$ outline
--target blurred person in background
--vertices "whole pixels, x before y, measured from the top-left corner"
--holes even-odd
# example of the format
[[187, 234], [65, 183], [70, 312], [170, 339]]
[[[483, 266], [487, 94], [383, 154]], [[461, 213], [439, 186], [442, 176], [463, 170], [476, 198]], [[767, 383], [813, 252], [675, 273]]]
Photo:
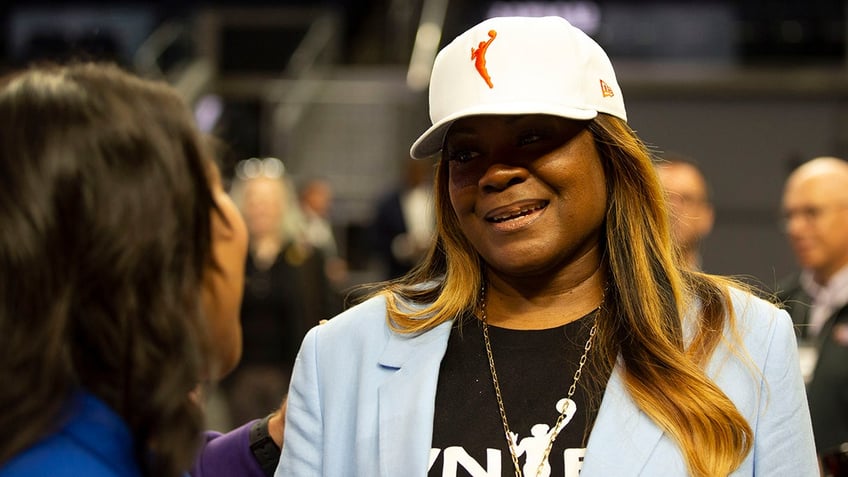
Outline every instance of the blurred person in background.
[[331, 219], [331, 211], [333, 200], [333, 186], [326, 178], [312, 177], [303, 181], [300, 186], [298, 196], [304, 223], [304, 231], [306, 240], [324, 254], [327, 278], [336, 291], [345, 287], [348, 275], [346, 262], [339, 252], [339, 245], [333, 227]]
[[301, 341], [307, 330], [340, 310], [333, 308], [335, 301], [325, 273], [324, 254], [306, 240], [304, 223], [293, 184], [281, 160], [274, 158], [252, 158], [238, 164], [230, 193], [243, 215], [247, 226], [249, 241], [241, 315], [244, 340], [244, 353], [238, 367], [222, 384], [229, 406], [231, 420], [238, 424], [258, 412], [266, 412], [278, 405], [288, 386], [291, 369]]
[[[839, 446], [848, 442], [848, 162], [836, 157], [818, 157], [803, 164], [793, 171], [785, 183], [782, 201], [782, 210], [785, 232], [801, 270], [787, 279], [780, 285], [778, 294], [792, 317], [799, 334], [802, 362], [807, 385], [808, 397], [818, 453], [825, 455], [840, 453]], [[843, 467], [844, 475], [848, 475], [848, 468]]]
[[702, 171], [693, 160], [677, 154], [667, 154], [656, 163], [656, 168], [667, 197], [672, 233], [684, 262], [695, 270], [702, 270], [701, 242], [711, 232], [714, 221], [714, 211], [711, 203], [708, 184]]
[[433, 167], [431, 163], [406, 159], [403, 166], [401, 180], [397, 187], [386, 194], [378, 202], [371, 232], [374, 251], [385, 270], [386, 278], [390, 279], [402, 276], [418, 264], [425, 254], [433, 237], [434, 229], [432, 189], [433, 177]]
[[282, 437], [281, 412], [250, 422], [228, 434], [204, 433], [203, 393], [236, 365], [242, 351], [239, 309], [243, 287], [247, 234], [242, 218], [224, 190], [213, 155], [196, 128], [190, 109], [169, 85], [140, 79], [109, 64], [75, 64], [67, 66], [41, 66], [15, 73], [0, 81], [0, 290], [0, 427], [6, 434], [0, 441], [0, 476], [183, 477], [191, 466], [194, 477], [263, 476], [276, 457], [261, 463], [250, 447], [251, 435], [265, 435], [267, 448], [279, 447]]

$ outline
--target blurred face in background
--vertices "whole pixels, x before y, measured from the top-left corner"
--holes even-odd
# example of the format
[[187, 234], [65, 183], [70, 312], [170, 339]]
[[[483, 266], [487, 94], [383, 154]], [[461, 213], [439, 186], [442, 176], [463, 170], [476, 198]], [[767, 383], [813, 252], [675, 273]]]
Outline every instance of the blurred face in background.
[[244, 216], [251, 239], [255, 238], [279, 235], [281, 228], [281, 221], [286, 208], [285, 195], [282, 182], [278, 179], [261, 176], [245, 180], [243, 194], [243, 208]]
[[658, 175], [666, 193], [670, 209], [670, 218], [673, 236], [679, 247], [685, 252], [696, 250], [704, 237], [709, 234], [712, 228], [714, 219], [714, 212], [709, 200], [706, 182], [697, 168], [690, 164], [681, 162], [658, 163], [657, 168]]
[[313, 180], [306, 185], [301, 196], [304, 207], [318, 215], [324, 217], [328, 216], [333, 198], [333, 192], [330, 184], [322, 180]]
[[839, 159], [831, 158], [820, 158], [807, 163], [798, 168], [788, 179], [784, 189], [782, 209], [785, 230], [799, 265], [812, 271], [817, 282], [825, 285], [832, 275], [848, 264], [848, 165]]

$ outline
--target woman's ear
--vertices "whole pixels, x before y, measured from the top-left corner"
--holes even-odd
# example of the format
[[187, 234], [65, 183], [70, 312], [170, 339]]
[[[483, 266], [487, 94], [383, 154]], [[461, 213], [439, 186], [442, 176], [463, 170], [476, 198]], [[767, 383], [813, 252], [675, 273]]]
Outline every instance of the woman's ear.
[[228, 206], [222, 204], [230, 200], [227, 194], [223, 190], [217, 191], [213, 189], [213, 196], [216, 206], [211, 212], [210, 221], [210, 225], [213, 244], [218, 240], [228, 241], [237, 239], [238, 231], [236, 228], [238, 224], [231, 224], [232, 214], [223, 209]]
[[[208, 170], [208, 174], [211, 194], [216, 206], [213, 210], [210, 219], [211, 233], [213, 238], [232, 239], [237, 230], [233, 227], [239, 225], [231, 223], [231, 219], [234, 214], [241, 215], [231, 198], [224, 188], [220, 171], [217, 165], [210, 163]], [[229, 210], [231, 204], [234, 210]]]

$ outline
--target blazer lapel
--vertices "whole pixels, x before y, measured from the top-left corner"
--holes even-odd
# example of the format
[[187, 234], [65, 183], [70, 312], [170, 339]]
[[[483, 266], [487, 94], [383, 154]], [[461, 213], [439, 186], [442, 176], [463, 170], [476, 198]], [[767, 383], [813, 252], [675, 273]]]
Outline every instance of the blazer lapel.
[[610, 378], [592, 431], [587, 446], [580, 477], [602, 477], [611, 476], [622, 477], [639, 475], [660, 440], [663, 433], [647, 415], [638, 408], [626, 391], [620, 370], [616, 366]]
[[431, 445], [435, 398], [439, 368], [446, 349], [449, 335], [453, 322], [447, 322], [428, 332], [415, 336], [392, 335], [379, 361], [380, 366], [396, 369], [394, 375], [384, 382], [378, 390], [380, 475], [387, 477], [425, 475], [429, 465], [429, 453]]
[[[447, 322], [426, 333], [414, 336], [392, 334], [379, 361], [380, 366], [396, 370], [394, 375], [381, 384], [378, 391], [380, 475], [386, 477], [402, 475], [406, 477], [425, 476], [429, 465], [435, 398], [439, 368], [446, 349], [452, 322]], [[625, 389], [620, 370], [616, 366], [609, 380], [587, 447], [580, 477], [638, 476], [660, 441], [663, 433], [649, 417], [637, 407]]]

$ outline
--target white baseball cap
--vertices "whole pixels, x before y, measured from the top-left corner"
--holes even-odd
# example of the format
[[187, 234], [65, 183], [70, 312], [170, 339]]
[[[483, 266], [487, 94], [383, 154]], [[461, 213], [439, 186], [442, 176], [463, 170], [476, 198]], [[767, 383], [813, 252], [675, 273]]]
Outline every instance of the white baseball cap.
[[439, 52], [435, 60], [430, 80], [429, 101], [432, 126], [415, 141], [410, 150], [411, 156], [416, 159], [430, 157], [441, 150], [446, 132], [455, 121], [466, 116], [489, 114], [549, 114], [577, 120], [593, 119], [600, 111], [627, 120], [623, 99], [610, 59], [593, 39], [561, 17], [502, 17], [486, 20], [460, 35]]

